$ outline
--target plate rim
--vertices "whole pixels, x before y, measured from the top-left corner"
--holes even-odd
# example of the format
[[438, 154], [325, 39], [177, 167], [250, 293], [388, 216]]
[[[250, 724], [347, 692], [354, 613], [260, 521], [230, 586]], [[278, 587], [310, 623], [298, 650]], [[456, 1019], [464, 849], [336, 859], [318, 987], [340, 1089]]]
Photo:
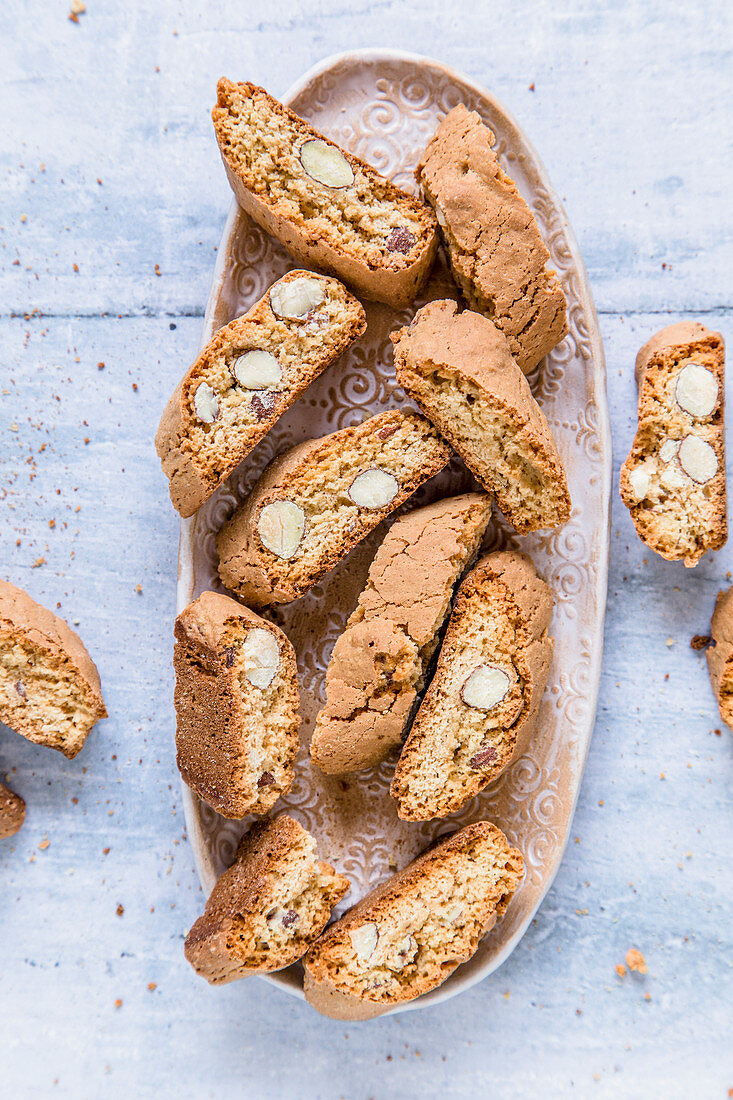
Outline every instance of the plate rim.
[[[585, 315], [592, 321], [588, 336], [598, 384], [595, 398], [601, 454], [601, 512], [606, 518], [606, 535], [597, 564], [599, 601], [598, 630], [588, 668], [588, 697], [593, 696], [588, 718], [590, 729], [580, 760], [580, 777], [573, 796], [567, 828], [542, 894], [511, 937], [483, 969], [443, 984], [427, 994], [388, 1010], [382, 1016], [432, 1007], [468, 990], [497, 970], [515, 950], [551, 889], [561, 866], [568, 844], [596, 721], [604, 645], [604, 627], [607, 605], [611, 523], [611, 487], [613, 467], [613, 453], [605, 355], [598, 317], [584, 261], [564, 207], [534, 146], [511, 112], [483, 85], [452, 66], [429, 56], [393, 48], [368, 47], [334, 53], [314, 64], [282, 94], [281, 101], [288, 104], [325, 72], [343, 63], [407, 62], [441, 71], [455, 83], [467, 86], [497, 109], [520, 136], [552, 204], [561, 216], [565, 238], [578, 279], [577, 291]], [[211, 339], [214, 313], [228, 262], [228, 246], [239, 211], [236, 198], [232, 198], [220, 241], [204, 315], [200, 349]], [[216, 878], [208, 865], [204, 837], [194, 795], [179, 775], [186, 828], [201, 886], [208, 895]], [[197, 514], [180, 522], [176, 608], [177, 615], [191, 602], [195, 582], [192, 550], [196, 532]], [[283, 971], [257, 976], [301, 1001], [305, 1001], [304, 988], [283, 977]]]

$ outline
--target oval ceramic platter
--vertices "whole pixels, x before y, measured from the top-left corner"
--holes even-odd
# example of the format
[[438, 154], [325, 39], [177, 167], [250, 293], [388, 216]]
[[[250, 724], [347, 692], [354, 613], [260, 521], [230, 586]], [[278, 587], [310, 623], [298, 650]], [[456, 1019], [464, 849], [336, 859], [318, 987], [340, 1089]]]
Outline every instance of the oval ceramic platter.
[[[410, 191], [416, 190], [412, 171], [440, 119], [459, 101], [478, 112], [495, 133], [501, 161], [534, 211], [568, 302], [569, 334], [529, 379], [552, 427], [566, 467], [573, 504], [571, 521], [558, 531], [519, 538], [494, 518], [486, 548], [509, 546], [528, 551], [555, 594], [555, 656], [532, 747], [501, 779], [449, 819], [417, 824], [400, 822], [388, 789], [395, 761], [342, 779], [325, 776], [309, 764], [308, 749], [314, 718], [323, 700], [324, 675], [331, 649], [354, 605], [384, 528], [359, 547], [303, 599], [275, 611], [272, 617], [290, 636], [298, 654], [302, 707], [301, 747], [292, 791], [275, 808], [292, 814], [316, 836], [320, 855], [349, 877], [352, 887], [342, 910], [411, 859], [439, 835], [484, 816], [499, 825], [524, 854], [527, 874], [504, 919], [484, 938], [474, 958], [456, 971], [441, 988], [401, 1008], [419, 1008], [448, 998], [494, 971], [518, 942], [552, 883], [566, 845], [594, 721], [601, 661], [607, 577], [611, 451], [602, 345], [586, 273], [567, 219], [536, 154], [513, 119], [486, 90], [435, 61], [392, 51], [372, 50], [336, 56], [313, 69], [286, 94], [284, 102], [326, 134]], [[415, 308], [432, 298], [459, 297], [441, 257], [425, 292], [412, 308], [398, 312], [367, 302], [367, 334], [316, 382], [194, 518], [182, 522], [179, 568], [178, 611], [206, 589], [221, 590], [216, 569], [215, 534], [272, 458], [295, 443], [358, 423], [367, 416], [407, 401], [395, 381], [389, 332], [410, 320]], [[233, 203], [227, 221], [207, 309], [202, 342], [257, 300], [274, 280], [297, 264]], [[202, 883], [207, 893], [233, 857], [239, 837], [251, 822], [225, 821], [184, 787], [186, 820]], [[462, 491], [475, 485], [456, 459], [444, 473], [428, 482], [408, 507]], [[299, 964], [268, 978], [289, 993], [302, 997], [302, 968]]]

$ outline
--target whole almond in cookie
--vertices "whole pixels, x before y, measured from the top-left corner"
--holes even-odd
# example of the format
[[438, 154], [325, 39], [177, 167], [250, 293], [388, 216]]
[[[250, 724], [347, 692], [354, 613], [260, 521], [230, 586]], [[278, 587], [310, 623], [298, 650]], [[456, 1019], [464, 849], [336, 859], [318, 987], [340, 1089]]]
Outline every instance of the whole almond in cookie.
[[219, 329], [191, 366], [168, 402], [156, 435], [156, 448], [168, 481], [172, 503], [183, 517], [192, 515], [263, 438], [280, 417], [324, 370], [328, 368], [366, 330], [364, 307], [337, 280], [309, 272], [293, 271], [281, 277], [247, 313]]
[[663, 328], [640, 349], [636, 362], [636, 378], [639, 389], [637, 430], [631, 451], [621, 468], [620, 493], [641, 540], [667, 560], [683, 560], [686, 566], [694, 566], [708, 550], [718, 550], [727, 540], [725, 461], [724, 395], [725, 380], [724, 345], [721, 335], [696, 322], [684, 322]]

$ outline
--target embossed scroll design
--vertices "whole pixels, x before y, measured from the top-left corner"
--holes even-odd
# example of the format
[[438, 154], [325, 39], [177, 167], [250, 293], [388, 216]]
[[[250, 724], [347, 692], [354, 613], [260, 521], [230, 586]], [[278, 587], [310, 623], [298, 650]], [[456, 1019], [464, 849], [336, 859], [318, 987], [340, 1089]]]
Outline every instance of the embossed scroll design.
[[[478, 111], [495, 132], [500, 158], [534, 211], [569, 303], [569, 333], [530, 380], [551, 424], [567, 469], [573, 504], [571, 521], [558, 531], [518, 539], [498, 518], [486, 542], [489, 547], [512, 545], [528, 551], [555, 593], [555, 658], [532, 746], [497, 782], [448, 820], [416, 824], [399, 822], [388, 789], [394, 762], [335, 780], [310, 767], [307, 749], [315, 715], [323, 700], [324, 673], [332, 647], [354, 605], [382, 531], [375, 533], [303, 599], [271, 614], [292, 639], [298, 653], [303, 718], [301, 747], [293, 787], [276, 808], [293, 813], [317, 838], [321, 855], [350, 877], [352, 887], [344, 909], [442, 833], [484, 816], [496, 822], [524, 852], [526, 879], [502, 922], [483, 940], [478, 953], [431, 999], [440, 999], [492, 969], [523, 930], [550, 884], [566, 840], [592, 726], [605, 597], [604, 563], [608, 533], [607, 505], [602, 490], [610, 445], [598, 407], [605, 407], [605, 382], [595, 319], [563, 211], [548, 189], [524, 137], [496, 103], [437, 64], [387, 57], [378, 60], [356, 56], [340, 59], [307, 83], [292, 100], [292, 106], [315, 125], [405, 187], [415, 189], [413, 169], [438, 120], [459, 101]], [[197, 516], [193, 546], [193, 587], [185, 601], [207, 588], [221, 589], [216, 570], [215, 533], [271, 458], [300, 440], [334, 431], [406, 399], [394, 378], [389, 332], [411, 318], [413, 309], [395, 313], [383, 305], [367, 303], [367, 335], [313, 385]], [[210, 331], [247, 309], [292, 263], [285, 251], [239, 210], [224, 248], [221, 280], [213, 288], [209, 311]], [[207, 886], [231, 862], [240, 836], [250, 822], [228, 822], [190, 796], [187, 807], [197, 818], [191, 835], [203, 837], [200, 860]], [[414, 498], [409, 507], [463, 490], [473, 483], [457, 459]], [[442, 258], [421, 301], [458, 296]], [[297, 966], [272, 979], [298, 993], [303, 980]]]

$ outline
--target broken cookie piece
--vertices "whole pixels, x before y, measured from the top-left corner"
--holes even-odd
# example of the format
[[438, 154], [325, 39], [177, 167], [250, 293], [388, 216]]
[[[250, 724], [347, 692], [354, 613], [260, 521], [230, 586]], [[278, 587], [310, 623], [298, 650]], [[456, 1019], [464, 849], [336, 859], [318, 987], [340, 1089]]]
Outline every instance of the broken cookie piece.
[[488, 316], [506, 337], [512, 355], [524, 373], [531, 371], [567, 334], [567, 305], [555, 271], [546, 268], [549, 255], [533, 215], [512, 179], [501, 168], [495, 147], [495, 136], [478, 115], [460, 103], [446, 115], [422, 156], [415, 175], [436, 213], [453, 275], [471, 309]]
[[620, 471], [620, 493], [640, 538], [653, 550], [668, 560], [683, 560], [686, 566], [693, 567], [708, 550], [718, 550], [727, 540], [724, 417], [725, 381], [723, 336], [696, 322], [681, 322], [661, 330], [640, 349], [635, 365], [638, 388], [638, 425], [631, 451]]
[[298, 746], [299, 708], [296, 661], [293, 647], [280, 629], [224, 595], [206, 591], [177, 617], [175, 625], [176, 646], [174, 651], [177, 764], [185, 782], [201, 799], [227, 818], [241, 818], [249, 813], [265, 814], [292, 785], [294, 761]]
[[456, 583], [478, 550], [491, 515], [491, 497], [476, 493], [446, 499], [416, 510], [396, 520], [377, 551], [356, 608], [334, 647], [326, 674], [326, 703], [317, 717], [310, 750], [313, 763], [328, 774], [339, 774], [367, 768], [385, 759], [401, 743], [406, 724], [424, 684], [424, 678], [449, 611]]
[[56, 749], [71, 759], [77, 755], [95, 723], [107, 714], [101, 692], [99, 673], [80, 637], [60, 618], [36, 602], [24, 591], [7, 582], [0, 581], [0, 720], [30, 741]]
[[17, 833], [23, 825], [25, 814], [25, 802], [21, 797], [0, 783], [0, 840], [9, 838]]
[[220, 876], [206, 904], [204, 913], [191, 928], [185, 943], [186, 958], [198, 973], [212, 984], [223, 984], [254, 974], [268, 973], [289, 966], [300, 958], [328, 923], [332, 909], [349, 889], [349, 880], [336, 873], [331, 865], [317, 861], [315, 839], [293, 819], [283, 815], [274, 820], [253, 826], [241, 841], [232, 866]]
[[522, 855], [493, 824], [481, 820], [445, 838], [360, 901], [318, 939], [304, 958], [306, 1000], [322, 1014], [339, 1019], [362, 1019], [377, 1015], [438, 987], [461, 964], [473, 956], [482, 938], [505, 912], [525, 873]]
[[707, 648], [706, 655], [712, 689], [718, 703], [721, 719], [729, 728], [733, 729], [733, 587], [718, 593], [711, 628], [712, 644]]
[[294, 447], [271, 463], [233, 517], [224, 525], [218, 534], [219, 574], [224, 584], [256, 609], [273, 603], [287, 603], [301, 596], [339, 562], [361, 540], [448, 462], [449, 451], [429, 422], [416, 413], [391, 410], [368, 419], [361, 424]]
[[218, 84], [218, 102], [211, 115], [229, 183], [241, 207], [267, 232], [277, 238], [300, 263], [338, 275], [364, 297], [400, 308], [410, 304], [429, 276], [438, 246], [437, 222], [429, 207], [379, 174], [374, 168], [339, 147], [257, 85], [221, 79]]
[[460, 586], [433, 678], [420, 707], [395, 770], [391, 788], [402, 820], [417, 821], [440, 817], [458, 810], [466, 801], [496, 779], [523, 753], [533, 732], [552, 661], [553, 642], [548, 633], [554, 600], [549, 586], [537, 576], [530, 558], [517, 552], [503, 551], [485, 555]]
[[497, 505], [519, 533], [560, 526], [569, 520], [571, 504], [564, 467], [544, 413], [533, 397], [526, 379], [512, 358], [505, 337], [488, 318], [468, 310], [458, 314], [455, 301], [434, 301], [419, 310], [409, 325], [393, 333], [396, 378], [461, 457], [486, 490], [495, 493]]
[[172, 504], [184, 518], [193, 514], [260, 441], [307, 387], [366, 330], [364, 307], [337, 280], [305, 271], [290, 271], [270, 287], [268, 291], [248, 312], [217, 331], [178, 385], [163, 414], [156, 437], [156, 448], [169, 482]]

